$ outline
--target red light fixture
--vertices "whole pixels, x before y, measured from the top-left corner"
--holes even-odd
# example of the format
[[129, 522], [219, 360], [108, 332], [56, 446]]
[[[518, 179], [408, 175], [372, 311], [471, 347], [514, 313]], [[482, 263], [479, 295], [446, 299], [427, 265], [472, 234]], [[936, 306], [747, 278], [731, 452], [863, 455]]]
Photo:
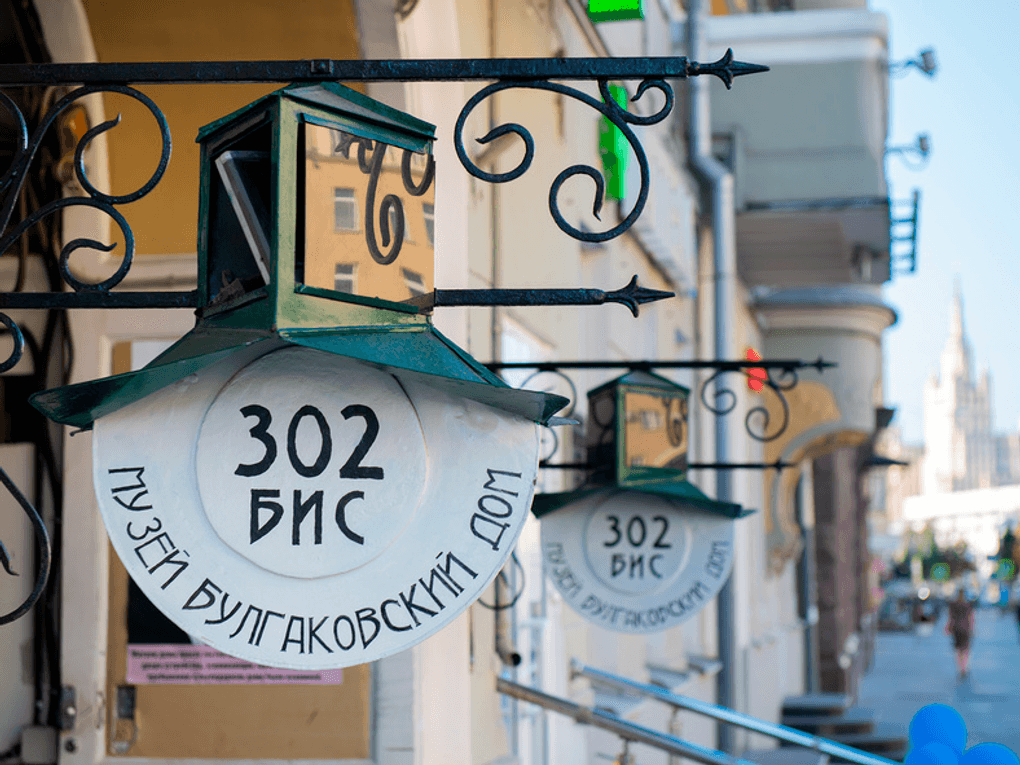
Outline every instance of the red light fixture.
[[[750, 390], [756, 392], [760, 392], [764, 387], [767, 376], [765, 368], [750, 368], [745, 370], [747, 377], [747, 385]], [[746, 359], [750, 361], [759, 361], [763, 358], [754, 348], [748, 348], [745, 355]]]

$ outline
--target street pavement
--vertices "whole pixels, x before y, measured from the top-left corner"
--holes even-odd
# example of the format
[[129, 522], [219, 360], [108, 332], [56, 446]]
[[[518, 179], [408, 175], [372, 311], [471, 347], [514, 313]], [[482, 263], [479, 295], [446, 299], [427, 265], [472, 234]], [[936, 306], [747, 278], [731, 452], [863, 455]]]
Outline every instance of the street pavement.
[[985, 742], [1001, 743], [1020, 753], [1020, 638], [1014, 609], [1003, 615], [998, 609], [982, 608], [977, 611], [969, 677], [959, 680], [950, 638], [944, 631], [945, 618], [926, 632], [903, 633], [883, 632], [878, 633], [873, 666], [862, 680], [858, 701], [859, 706], [874, 710], [878, 720], [901, 727], [905, 734], [911, 719], [918, 709], [930, 703], [946, 703], [959, 711], [967, 725], [969, 746]]

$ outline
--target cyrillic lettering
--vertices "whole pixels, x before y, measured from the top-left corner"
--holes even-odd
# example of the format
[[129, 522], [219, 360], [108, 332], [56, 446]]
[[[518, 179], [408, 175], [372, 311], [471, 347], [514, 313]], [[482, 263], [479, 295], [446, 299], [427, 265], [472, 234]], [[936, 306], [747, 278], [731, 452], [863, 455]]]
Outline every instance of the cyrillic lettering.
[[430, 570], [429, 584], [427, 586], [421, 577], [418, 581], [427, 592], [441, 611], [445, 606], [434, 593], [435, 581], [438, 578], [441, 583], [456, 597], [457, 591], [453, 589], [451, 585], [442, 578], [435, 569]]
[[322, 544], [322, 524], [323, 490], [317, 490], [306, 500], [302, 502], [300, 489], [295, 489], [293, 497], [292, 545], [300, 545], [300, 525], [311, 510], [315, 509], [314, 522], [314, 545]]
[[267, 610], [261, 626], [259, 630], [257, 639], [253, 645], [260, 646], [266, 627], [271, 616], [275, 616], [282, 619], [286, 617], [284, 614], [268, 610]]
[[390, 604], [400, 606], [399, 602], [392, 599], [387, 599], [382, 602], [379, 611], [384, 622], [389, 629], [395, 631], [406, 631], [412, 629], [413, 625], [409, 624], [405, 626], [399, 626], [394, 624], [389, 617], [386, 610], [386, 606]]
[[309, 632], [308, 639], [308, 651], [311, 655], [314, 651], [314, 645], [312, 641], [316, 641], [329, 653], [333, 652], [331, 648], [316, 634], [329, 617], [322, 617], [318, 624], [313, 625], [313, 617], [308, 617], [308, 628]]
[[482, 488], [488, 490], [490, 489], [496, 492], [506, 494], [510, 496], [517, 497], [519, 493], [500, 488], [496, 486], [496, 475], [509, 476], [520, 479], [522, 474], [513, 472], [491, 469], [485, 469], [488, 475], [488, 479]]
[[[288, 644], [295, 643], [299, 646], [299, 653], [303, 654], [305, 652], [304, 635], [304, 618], [299, 616], [291, 616], [288, 624], [283, 642], [280, 651], [286, 653]], [[296, 621], [298, 628], [298, 637], [294, 638], [291, 637], [291, 633]]]
[[402, 593], [399, 594], [401, 600], [415, 624], [416, 625], [421, 625], [414, 611], [417, 610], [429, 616], [435, 616], [437, 612], [419, 605], [414, 602], [414, 596], [417, 584], [412, 584], [410, 588], [409, 592], [406, 596]]
[[[499, 523], [486, 516], [474, 513], [470, 522], [470, 528], [474, 536], [491, 545], [492, 550], [498, 550], [500, 542], [505, 531], [511, 525], [508, 523]], [[498, 528], [499, 532], [495, 539], [487, 538], [477, 527], [477, 521], [482, 521]]]
[[345, 511], [348, 504], [355, 499], [364, 499], [364, 491], [356, 490], [347, 493], [338, 501], [335, 512], [335, 521], [340, 531], [350, 540], [358, 544], [364, 544], [364, 537], [351, 530], [346, 521]]
[[164, 555], [177, 547], [172, 541], [166, 532], [162, 532], [134, 548], [136, 555], [145, 567], [148, 568], [150, 564], [144, 558], [141, 551], [153, 544], [157, 544]]
[[248, 640], [248, 644], [253, 644], [257, 629], [262, 617], [263, 613], [262, 609], [249, 605], [240, 623], [234, 632], [229, 635], [229, 639], [236, 637], [242, 630], [247, 620], [248, 615], [253, 611], [258, 612], [252, 628], [251, 634]]
[[[111, 489], [115, 501], [126, 509], [134, 512], [151, 510], [153, 505], [135, 505], [139, 500], [149, 492], [142, 478], [144, 467], [137, 468], [118, 468], [109, 470], [109, 474], [120, 473], [135, 473], [136, 484], [117, 487]], [[137, 493], [126, 503], [116, 494], [126, 491], [136, 491]]]
[[[370, 643], [376, 638], [381, 628], [379, 621], [375, 617], [375, 608], [363, 608], [355, 611], [355, 616], [357, 620], [363, 647], [367, 648]], [[372, 623], [374, 630], [369, 638], [365, 636], [364, 625], [366, 621]]]
[[176, 560], [177, 553], [189, 554], [185, 551], [175, 549], [148, 570], [148, 574], [152, 574], [158, 569], [168, 563], [177, 567], [170, 577], [161, 585], [161, 589], [166, 589], [188, 566], [190, 562], [183, 560]]
[[[341, 615], [334, 620], [333, 629], [333, 636], [338, 646], [345, 651], [354, 646], [357, 638], [353, 621], [347, 616]], [[339, 636], [338, 630], [338, 626], [341, 621], [345, 621], [350, 632], [350, 641], [345, 645]]]
[[[280, 490], [268, 489], [251, 489], [250, 518], [250, 543], [253, 544], [271, 531], [279, 524], [284, 512], [283, 507], [277, 502], [270, 502], [267, 498], [280, 496]], [[260, 514], [261, 508], [270, 510], [270, 516], [265, 523], [261, 523]]]
[[127, 534], [132, 540], [139, 541], [143, 540], [150, 533], [154, 533], [160, 531], [162, 527], [161, 521], [158, 517], [153, 519], [155, 526], [146, 526], [143, 530], [141, 535], [137, 536], [132, 533], [133, 522], [129, 522], [126, 527]]
[[[206, 577], [202, 583], [188, 599], [181, 610], [200, 610], [211, 607], [216, 600], [216, 596], [222, 593], [221, 589], [209, 579]], [[201, 595], [206, 596], [206, 602], [199, 605], [193, 605], [196, 600]], [[215, 590], [215, 594], [209, 589]]]
[[[477, 573], [461, 561], [452, 553], [447, 553], [445, 569], [440, 562], [436, 567], [443, 572], [447, 578], [459, 587], [463, 591], [464, 587], [452, 576], [451, 572], [453, 563], [455, 563], [464, 571], [470, 575], [472, 579], [477, 578]], [[444, 554], [441, 552], [435, 557], [438, 559]]]
[[206, 619], [205, 624], [220, 624], [225, 622], [232, 618], [239, 609], [242, 601], [238, 600], [234, 607], [227, 614], [226, 610], [226, 604], [229, 597], [229, 593], [224, 593], [220, 603], [220, 612], [221, 618], [217, 619]]
[[[494, 495], [483, 495], [477, 502], [478, 509], [492, 517], [503, 518], [507, 517], [512, 514], [513, 510], [511, 503], [501, 497]], [[486, 506], [486, 500], [493, 501], [498, 503], [504, 506], [506, 511], [501, 513], [497, 512]]]

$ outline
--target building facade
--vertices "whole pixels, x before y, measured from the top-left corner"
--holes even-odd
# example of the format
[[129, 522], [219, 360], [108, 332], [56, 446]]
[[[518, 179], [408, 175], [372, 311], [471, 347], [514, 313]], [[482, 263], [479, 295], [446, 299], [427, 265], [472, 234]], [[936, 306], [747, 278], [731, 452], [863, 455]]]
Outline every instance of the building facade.
[[[236, 4], [191, 0], [152, 7], [123, 2], [37, 0], [15, 19], [27, 44], [17, 62], [649, 56], [688, 54], [692, 21], [698, 20], [705, 61], [718, 59], [731, 46], [739, 59], [770, 65], [772, 72], [711, 90], [706, 110], [677, 83], [678, 108], [660, 124], [636, 129], [650, 163], [650, 199], [642, 219], [625, 235], [598, 245], [568, 238], [549, 215], [547, 199], [557, 174], [577, 162], [603, 169], [598, 112], [560, 93], [513, 89], [488, 97], [467, 117], [463, 136], [470, 162], [489, 173], [509, 173], [524, 152], [512, 133], [483, 144], [475, 139], [508, 122], [525, 125], [536, 143], [533, 167], [510, 184], [486, 184], [466, 173], [453, 148], [456, 116], [481, 85], [461, 83], [368, 83], [366, 95], [437, 125], [435, 197], [408, 206], [409, 264], [398, 286], [410, 296], [435, 288], [622, 287], [635, 275], [643, 286], [677, 293], [633, 317], [621, 307], [437, 308], [434, 325], [477, 360], [492, 361], [711, 359], [757, 349], [767, 358], [835, 360], [839, 368], [805, 373], [784, 399], [737, 381], [730, 386], [735, 405], [720, 430], [701, 393], [712, 372], [679, 372], [669, 377], [692, 389], [690, 461], [790, 461], [798, 467], [781, 472], [692, 470], [692, 481], [705, 492], [759, 511], [737, 523], [731, 591], [679, 627], [643, 638], [596, 627], [571, 610], [545, 577], [538, 518], [527, 521], [513, 560], [482, 599], [440, 633], [402, 654], [343, 671], [343, 682], [306, 685], [134, 684], [127, 679], [133, 588], [108, 543], [92, 492], [92, 434], [50, 429], [52, 449], [43, 456], [13, 423], [1, 451], [6, 470], [31, 487], [59, 541], [55, 580], [35, 618], [0, 628], [0, 751], [48, 740], [62, 765], [154, 760], [337, 761], [392, 763], [593, 763], [622, 754], [618, 737], [497, 693], [496, 679], [503, 676], [577, 702], [610, 708], [633, 721], [712, 747], [720, 741], [712, 720], [620, 695], [571, 674], [572, 660], [778, 721], [783, 698], [810, 690], [852, 691], [862, 662], [847, 646], [868, 626], [861, 570], [866, 552], [861, 477], [882, 401], [881, 334], [896, 316], [879, 295], [889, 275], [889, 200], [882, 167], [887, 106], [885, 21], [862, 3], [795, 3], [791, 13], [714, 1], [692, 20], [690, 2], [646, 1], [644, 19], [594, 25], [582, 0], [353, 0], [302, 3], [300, 12], [272, 0]], [[123, 284], [129, 291], [195, 289], [199, 156], [192, 139], [200, 127], [269, 92], [267, 85], [173, 85], [141, 88], [161, 106], [175, 141], [167, 174], [153, 192], [126, 208], [136, 239], [136, 260]], [[16, 311], [11, 316], [48, 343], [45, 387], [138, 369], [194, 326], [188, 311], [95, 309], [45, 319]], [[151, 118], [137, 101], [110, 93], [87, 97], [77, 119], [60, 125], [76, 137], [120, 113], [123, 124], [94, 138], [85, 153], [90, 183], [119, 193], [143, 185], [160, 155]], [[346, 182], [342, 163], [311, 145], [306, 191], [326, 225], [312, 287], [374, 291], [361, 264], [338, 256], [367, 204], [361, 180]], [[109, 217], [70, 207], [49, 239], [31, 240], [20, 269], [11, 257], [0, 263], [10, 282], [43, 292], [60, 243], [85, 238], [123, 244]], [[601, 231], [622, 219], [638, 196], [640, 179], [632, 161], [619, 199], [592, 216], [592, 184], [574, 177], [557, 193], [558, 210], [572, 227]], [[78, 278], [98, 282], [118, 267], [117, 255], [80, 249], [70, 263]], [[583, 425], [556, 430], [556, 460], [583, 459]], [[587, 419], [585, 392], [619, 373], [599, 370], [575, 374], [577, 420]], [[572, 488], [583, 479], [577, 472], [542, 470], [538, 488], [545, 493]], [[59, 145], [52, 156], [53, 196], [81, 194], [72, 175], [58, 173]], [[771, 739], [738, 734], [727, 741], [733, 753], [772, 747]], [[654, 87], [627, 107], [645, 116], [662, 107]], [[3, 532], [12, 550], [26, 549], [27, 525]], [[555, 381], [507, 373], [510, 384], [556, 387]], [[662, 751], [634, 747], [640, 762], [668, 762]], [[719, 165], [718, 188], [697, 168]], [[39, 93], [35, 120], [55, 94]], [[401, 194], [392, 176], [383, 178], [387, 191]], [[723, 205], [712, 188], [734, 191]], [[694, 158], [706, 136], [711, 151]], [[18, 517], [5, 497], [4, 517]]]

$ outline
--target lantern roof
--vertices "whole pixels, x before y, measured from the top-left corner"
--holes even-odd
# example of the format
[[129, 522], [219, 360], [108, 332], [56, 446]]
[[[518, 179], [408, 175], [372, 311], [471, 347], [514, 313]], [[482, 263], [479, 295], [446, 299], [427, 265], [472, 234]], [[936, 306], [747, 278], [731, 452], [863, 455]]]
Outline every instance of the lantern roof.
[[258, 346], [267, 353], [288, 346], [301, 346], [362, 361], [398, 377], [425, 379], [429, 384], [454, 396], [468, 398], [545, 425], [569, 400], [556, 395], [511, 388], [431, 326], [423, 330], [381, 332], [373, 328], [332, 328], [328, 330], [284, 330], [272, 332], [241, 328], [197, 327], [142, 369], [109, 377], [39, 392], [30, 398], [32, 405], [53, 421], [85, 429], [90, 428], [95, 420], [195, 374], [227, 355]]
[[640, 386], [644, 388], [652, 388], [673, 393], [679, 390], [689, 395], [690, 389], [658, 374], [643, 370], [632, 370], [626, 373], [590, 390], [587, 395], [590, 397], [611, 389], [623, 386]]
[[[421, 151], [428, 142], [435, 139], [435, 126], [391, 107], [338, 83], [325, 82], [316, 84], [292, 84], [268, 94], [226, 116], [200, 128], [196, 141], [202, 143], [224, 128], [243, 121], [248, 115], [265, 110], [280, 100], [286, 99], [322, 109], [341, 117], [346, 117], [361, 123], [367, 122], [395, 133], [385, 139], [388, 143], [412, 150]], [[399, 140], [400, 134], [407, 134], [404, 141]]]
[[592, 496], [627, 492], [655, 496], [681, 503], [694, 509], [705, 511], [733, 519], [739, 519], [756, 511], [743, 508], [740, 504], [713, 500], [692, 484], [685, 480], [677, 480], [623, 487], [613, 486], [587, 486], [568, 492], [535, 495], [532, 506], [532, 512], [537, 518]]

